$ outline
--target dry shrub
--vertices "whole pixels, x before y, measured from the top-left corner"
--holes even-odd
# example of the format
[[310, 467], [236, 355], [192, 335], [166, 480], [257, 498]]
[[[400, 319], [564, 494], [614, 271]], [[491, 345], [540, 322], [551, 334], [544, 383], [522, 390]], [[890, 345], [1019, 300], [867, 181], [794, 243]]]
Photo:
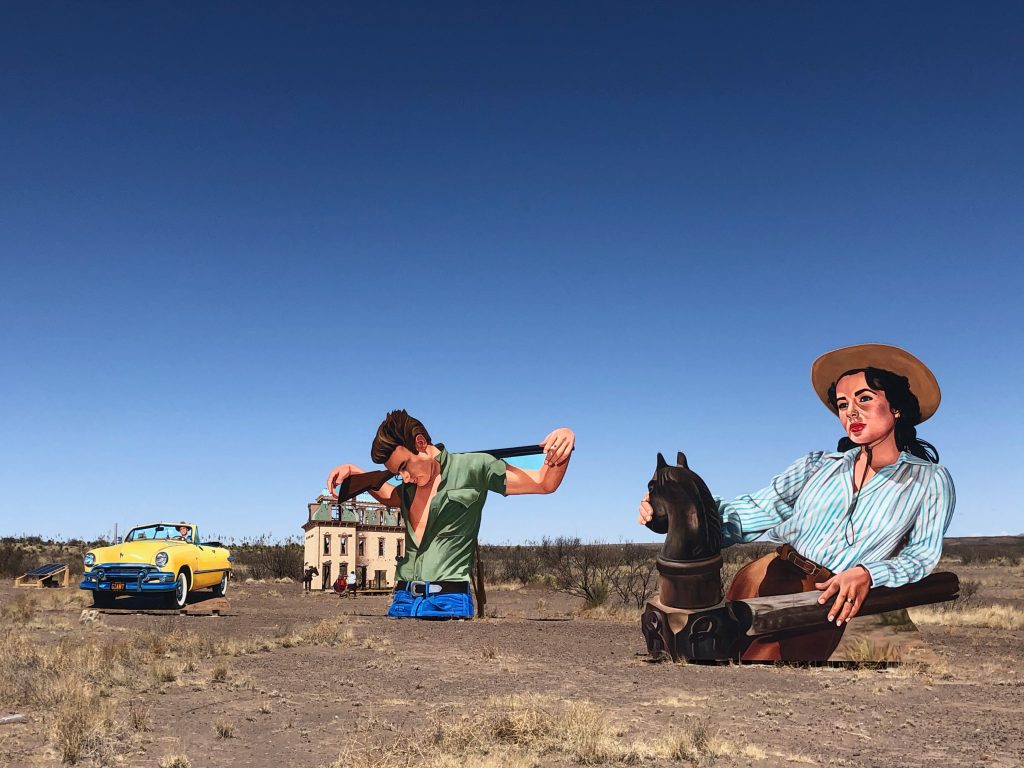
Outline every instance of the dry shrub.
[[667, 736], [669, 757], [678, 761], [687, 761], [697, 765], [708, 764], [716, 755], [714, 739], [718, 736], [713, 732], [708, 720], [700, 719], [686, 722], [683, 728], [672, 732]]
[[215, 722], [215, 729], [219, 738], [228, 739], [234, 737], [235, 726], [231, 723], [223, 720], [219, 720]]
[[850, 640], [844, 647], [845, 660], [864, 666], [881, 665], [901, 662], [902, 656], [899, 646], [889, 643], [878, 643], [864, 637], [858, 637]]
[[1024, 610], [1006, 605], [992, 605], [990, 606], [968, 607], [953, 610], [929, 606], [909, 609], [911, 617], [917, 625], [937, 625], [951, 627], [982, 627], [1006, 630], [1019, 630], [1024, 628]]
[[373, 651], [381, 651], [386, 652], [391, 650], [391, 642], [388, 638], [382, 637], [377, 637], [373, 635], [366, 637], [360, 645], [361, 648]]
[[151, 722], [149, 707], [140, 703], [135, 699], [130, 699], [128, 703], [128, 726], [132, 731], [141, 732], [149, 731]]
[[227, 663], [222, 661], [217, 664], [214, 668], [211, 675], [211, 680], [214, 682], [224, 682], [228, 679], [229, 673], [229, 667]]
[[174, 664], [166, 662], [155, 662], [150, 669], [154, 680], [158, 683], [172, 683], [177, 681], [179, 676], [178, 668]]
[[189, 758], [185, 755], [169, 755], [162, 758], [158, 761], [158, 768], [192, 768], [192, 764]]
[[55, 709], [51, 727], [51, 737], [64, 763], [75, 764], [88, 758], [101, 763], [109, 762], [124, 738], [124, 726], [113, 719], [111, 703], [102, 700], [78, 680], [67, 680]]
[[307, 641], [314, 645], [336, 646], [352, 642], [355, 637], [353, 629], [346, 625], [346, 620], [341, 618], [323, 620], [304, 633]]

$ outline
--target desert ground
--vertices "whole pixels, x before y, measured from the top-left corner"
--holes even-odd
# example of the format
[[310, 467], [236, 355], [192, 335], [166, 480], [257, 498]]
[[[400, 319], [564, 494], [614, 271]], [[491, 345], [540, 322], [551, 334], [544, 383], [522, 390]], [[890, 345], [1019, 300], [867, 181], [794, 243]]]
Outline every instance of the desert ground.
[[[440, 622], [387, 619], [387, 597], [304, 594], [300, 582], [231, 583], [226, 615], [181, 615], [164, 611], [143, 600], [121, 598], [116, 611], [89, 612], [89, 595], [76, 589], [16, 590], [8, 578], [0, 588], [0, 715], [23, 714], [26, 721], [0, 725], [0, 765], [13, 768], [75, 764], [213, 768], [281, 765], [315, 768], [389, 768], [393, 766], [746, 765], [922, 766], [949, 765], [1024, 766], [1024, 565], [995, 561], [967, 564], [944, 560], [939, 569], [954, 570], [973, 592], [962, 605], [910, 609], [918, 629], [912, 636], [923, 652], [890, 664], [865, 663], [823, 666], [707, 665], [649, 661], [635, 610], [582, 609], [580, 601], [539, 585], [491, 585], [486, 619]], [[197, 612], [209, 595], [198, 592], [191, 599]]]

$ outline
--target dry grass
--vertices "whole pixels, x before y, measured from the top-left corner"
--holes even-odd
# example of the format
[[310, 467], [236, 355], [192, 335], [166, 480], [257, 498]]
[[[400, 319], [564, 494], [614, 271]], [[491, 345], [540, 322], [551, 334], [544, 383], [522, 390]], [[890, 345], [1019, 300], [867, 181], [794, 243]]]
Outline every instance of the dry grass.
[[[70, 765], [86, 761], [108, 765], [133, 748], [132, 735], [150, 730], [150, 711], [136, 693], [151, 690], [153, 686], [174, 683], [201, 686], [206, 682], [195, 676], [203, 659], [219, 659], [209, 674], [214, 682], [229, 681], [229, 665], [223, 658], [298, 644], [334, 645], [352, 641], [355, 635], [342, 619], [324, 621], [279, 638], [211, 639], [168, 623], [159, 630], [113, 632], [91, 624], [68, 623], [74, 632], [63, 631], [67, 611], [80, 609], [81, 602], [76, 594], [18, 595], [0, 607], [0, 709], [23, 710], [37, 715], [62, 761]], [[171, 755], [160, 764], [189, 766], [187, 757]], [[235, 729], [230, 723], [220, 723], [217, 728], [222, 738], [231, 738]]]
[[221, 661], [216, 664], [213, 669], [211, 675], [211, 682], [227, 682], [229, 675], [229, 666], [227, 662]]
[[26, 625], [32, 620], [36, 613], [37, 607], [36, 602], [31, 595], [24, 593], [18, 595], [11, 602], [4, 605], [0, 605], [0, 620], [3, 624]]
[[461, 768], [466, 765], [518, 768], [540, 765], [544, 758], [584, 765], [641, 765], [656, 761], [676, 761], [698, 766], [710, 764], [716, 757], [727, 755], [751, 760], [764, 759], [770, 756], [807, 762], [804, 758], [767, 752], [749, 745], [724, 740], [706, 719], [681, 718], [678, 728], [652, 742], [630, 740], [610, 722], [604, 709], [588, 701], [563, 701], [535, 695], [515, 695], [489, 700], [475, 716], [457, 715], [447, 708], [435, 713], [427, 737], [418, 744], [393, 739], [393, 726], [379, 729], [388, 735], [376, 740], [353, 740], [328, 768], [346, 768], [350, 765], [376, 768]]
[[347, 619], [343, 618], [326, 619], [315, 625], [305, 633], [307, 642], [315, 645], [335, 646], [352, 643], [355, 638], [354, 630], [345, 624]]
[[234, 738], [235, 727], [234, 724], [224, 720], [217, 720], [214, 725], [217, 734], [219, 738], [225, 739]]
[[639, 623], [643, 610], [617, 602], [608, 601], [597, 605], [591, 606], [586, 603], [574, 614], [580, 618], [603, 620], [612, 622]]
[[192, 768], [192, 764], [189, 758], [185, 755], [169, 755], [162, 758], [158, 761], [158, 768]]
[[850, 640], [843, 648], [846, 660], [863, 666], [874, 666], [900, 662], [903, 657], [899, 646], [891, 643], [878, 643], [864, 637], [858, 637]]
[[914, 622], [919, 625], [937, 625], [951, 627], [981, 627], [1008, 630], [1018, 630], [1024, 628], [1024, 609], [1000, 605], [968, 607], [952, 610], [941, 607], [928, 606], [908, 609]]
[[128, 725], [133, 731], [140, 732], [150, 731], [151, 727], [150, 708], [134, 699], [128, 701]]
[[115, 752], [123, 732], [123, 726], [112, 719], [110, 703], [103, 701], [94, 693], [76, 681], [70, 681], [61, 694], [60, 700], [55, 709], [50, 729], [51, 738], [64, 763], [75, 764], [90, 758], [100, 762], [107, 762]]
[[387, 652], [392, 650], [392, 643], [387, 637], [381, 637], [369, 636], [364, 639], [360, 645], [362, 649], [381, 652]]

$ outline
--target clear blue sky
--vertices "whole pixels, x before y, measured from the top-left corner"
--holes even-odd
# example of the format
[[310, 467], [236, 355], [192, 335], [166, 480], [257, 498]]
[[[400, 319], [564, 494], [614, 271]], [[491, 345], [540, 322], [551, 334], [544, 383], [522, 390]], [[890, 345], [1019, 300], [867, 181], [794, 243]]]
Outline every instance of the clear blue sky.
[[757, 490], [801, 453], [834, 447], [841, 430], [809, 389], [809, 363], [824, 350], [867, 340], [904, 345], [932, 367], [943, 387], [943, 405], [919, 433], [938, 447], [960, 494], [951, 535], [1024, 532], [1019, 476], [1024, 222], [1024, 7], [1017, 3], [535, 3], [46, 3], [7, 6], [0, 39], [0, 532], [87, 537], [149, 518], [191, 519], [220, 536], [296, 535], [331, 466], [348, 460], [369, 467], [369, 441], [386, 410], [405, 406], [453, 451], [527, 443], [564, 424], [576, 429], [579, 445], [563, 488], [551, 497], [490, 500], [482, 538], [512, 542], [552, 535], [655, 540], [633, 520], [658, 452], [685, 451], [716, 494]]

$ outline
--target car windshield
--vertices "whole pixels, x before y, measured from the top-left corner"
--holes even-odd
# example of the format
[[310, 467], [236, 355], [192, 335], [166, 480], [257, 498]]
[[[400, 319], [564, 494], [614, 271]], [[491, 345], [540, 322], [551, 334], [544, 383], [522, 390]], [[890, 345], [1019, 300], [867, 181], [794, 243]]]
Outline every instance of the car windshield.
[[190, 526], [178, 526], [171, 524], [156, 524], [132, 529], [125, 538], [126, 542], [149, 540], [179, 540], [192, 541], [192, 531]]

